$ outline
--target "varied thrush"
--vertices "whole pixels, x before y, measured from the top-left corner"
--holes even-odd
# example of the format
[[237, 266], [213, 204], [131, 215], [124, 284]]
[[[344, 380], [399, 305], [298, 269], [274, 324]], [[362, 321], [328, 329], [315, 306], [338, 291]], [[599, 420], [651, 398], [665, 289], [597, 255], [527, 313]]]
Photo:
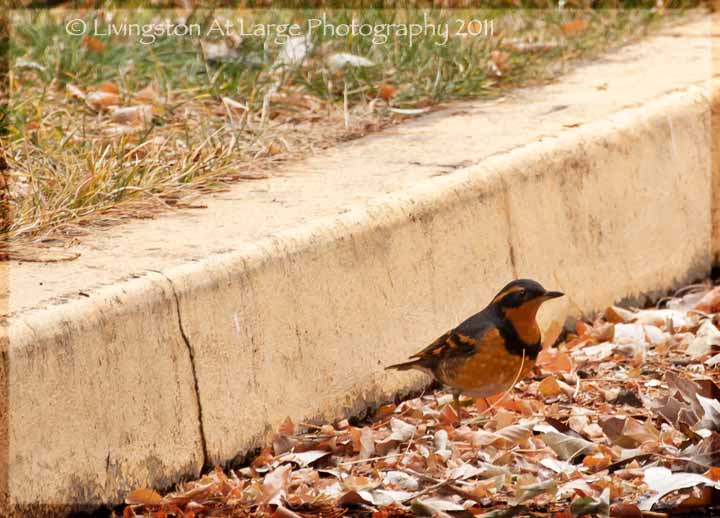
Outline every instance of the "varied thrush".
[[387, 369], [409, 370], [418, 369], [431, 375], [435, 379], [453, 390], [456, 400], [460, 392], [475, 397], [487, 397], [504, 392], [529, 373], [533, 366], [541, 349], [541, 333], [535, 318], [540, 305], [547, 300], [563, 296], [559, 291], [546, 291], [536, 280], [518, 279], [509, 283], [495, 296], [487, 307], [444, 334], [427, 347], [412, 356], [410, 361], [388, 366]]

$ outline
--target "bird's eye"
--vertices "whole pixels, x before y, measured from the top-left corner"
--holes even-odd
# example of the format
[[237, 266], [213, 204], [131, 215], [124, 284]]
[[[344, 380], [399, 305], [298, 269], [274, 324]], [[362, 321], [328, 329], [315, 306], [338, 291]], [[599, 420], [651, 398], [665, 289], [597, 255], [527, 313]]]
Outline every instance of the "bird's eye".
[[519, 296], [524, 299], [527, 293], [525, 289], [521, 289], [519, 292]]

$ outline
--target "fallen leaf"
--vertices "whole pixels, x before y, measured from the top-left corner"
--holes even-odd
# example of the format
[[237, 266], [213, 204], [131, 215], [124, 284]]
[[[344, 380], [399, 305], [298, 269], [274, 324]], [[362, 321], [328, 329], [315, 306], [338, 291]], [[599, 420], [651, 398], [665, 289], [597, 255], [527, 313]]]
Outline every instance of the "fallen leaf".
[[151, 82], [142, 89], [135, 93], [133, 97], [137, 100], [145, 103], [154, 104], [158, 101], [159, 94], [155, 89]]
[[614, 336], [613, 341], [617, 344], [636, 344], [645, 343], [645, 331], [643, 325], [635, 323], [623, 324], [625, 323], [615, 324]]
[[366, 426], [361, 429], [360, 440], [360, 446], [359, 459], [365, 459], [369, 458], [373, 456], [375, 450], [374, 435], [372, 428]]
[[401, 490], [410, 491], [417, 491], [419, 487], [419, 482], [416, 477], [401, 471], [396, 471], [389, 471], [383, 474], [383, 482], [386, 486], [390, 486]]
[[581, 348], [573, 351], [573, 357], [577, 357], [582, 355], [586, 356], [589, 360], [596, 361], [603, 361], [611, 357], [616, 348], [616, 344], [611, 342], [603, 342], [598, 344]]
[[644, 470], [644, 481], [655, 494], [645, 499], [639, 504], [639, 508], [644, 511], [649, 511], [661, 499], [666, 495], [672, 492], [682, 489], [706, 484], [714, 486], [714, 481], [702, 475], [684, 472], [674, 473], [669, 469], [664, 467], [650, 467]]
[[280, 504], [282, 499], [286, 495], [289, 484], [291, 468], [290, 464], [284, 464], [265, 476], [262, 485], [262, 502], [266, 504]]
[[396, 96], [397, 92], [396, 88], [391, 85], [383, 83], [379, 85], [377, 94], [379, 98], [383, 99], [384, 101], [388, 102]]
[[720, 480], [720, 467], [716, 466], [711, 466], [703, 475], [706, 477], [716, 482]]
[[579, 34], [583, 32], [587, 29], [588, 25], [588, 21], [583, 19], [578, 19], [567, 22], [561, 26], [563, 33], [567, 36], [571, 36]]
[[532, 427], [518, 424], [518, 425], [507, 426], [495, 433], [496, 436], [504, 441], [505, 447], [510, 447], [524, 443], [532, 436]]
[[115, 84], [107, 82], [96, 87], [96, 91], [104, 92], [114, 94], [119, 94], [120, 92], [119, 88]]
[[527, 485], [518, 485], [515, 492], [516, 494], [515, 498], [509, 502], [511, 506], [516, 506], [528, 500], [540, 495], [545, 494], [553, 496], [557, 493], [557, 483], [552, 479]]
[[148, 105], [135, 105], [137, 106], [125, 107], [111, 107], [111, 117], [113, 121], [119, 124], [139, 125], [151, 123], [153, 114], [152, 106]]
[[343, 68], [344, 66], [357, 67], [369, 67], [374, 66], [374, 63], [365, 57], [347, 53], [336, 53], [331, 55], [327, 58], [327, 62], [332, 70], [337, 70]]
[[291, 462], [301, 467], [305, 467], [310, 465], [320, 459], [330, 455], [331, 451], [321, 450], [308, 450], [301, 452], [289, 452], [278, 456], [275, 460], [279, 463]]
[[146, 488], [138, 489], [131, 492], [125, 499], [126, 503], [130, 505], [136, 505], [153, 506], [160, 505], [163, 501], [162, 496], [154, 490]]
[[541, 381], [538, 387], [538, 391], [545, 397], [550, 397], [559, 395], [563, 393], [563, 391], [559, 384], [557, 378], [552, 375], [548, 376]]
[[85, 98], [86, 103], [95, 110], [99, 110], [103, 109], [108, 110], [113, 106], [116, 106], [120, 104], [120, 99], [117, 94], [103, 91], [96, 91], [88, 94]]
[[454, 424], [459, 422], [459, 416], [457, 412], [453, 406], [449, 404], [446, 404], [441, 411], [438, 418], [441, 423], [448, 424]]
[[562, 460], [570, 460], [580, 455], [594, 451], [597, 447], [597, 445], [589, 441], [557, 432], [547, 432], [540, 435], [542, 439], [558, 456]]
[[612, 518], [643, 518], [642, 512], [637, 505], [633, 504], [617, 502], [610, 506], [609, 513]]
[[702, 357], [710, 352], [714, 346], [720, 345], [720, 332], [711, 320], [704, 320], [700, 327], [695, 334], [695, 338], [691, 341], [686, 350], [686, 353], [692, 358]]
[[72, 98], [83, 100], [85, 99], [86, 95], [80, 88], [75, 85], [71, 83], [66, 84], [66, 89]]
[[499, 50], [492, 50], [490, 57], [490, 67], [493, 72], [498, 76], [502, 76], [502, 74], [508, 66], [508, 62], [511, 56], [511, 54], [507, 52]]
[[720, 311], [720, 286], [716, 286], [702, 296], [702, 298], [694, 305], [694, 309], [708, 313], [715, 313]]
[[544, 371], [550, 373], [555, 373], [572, 372], [572, 361], [568, 353], [554, 348], [545, 350], [541, 350], [536, 361], [536, 365]]
[[416, 435], [417, 427], [400, 419], [393, 417], [390, 421], [390, 425], [392, 432], [390, 436], [390, 439], [401, 442], [405, 442], [408, 441]]
[[558, 320], [553, 320], [548, 326], [543, 334], [542, 341], [542, 348], [543, 350], [551, 348], [559, 338], [563, 330], [563, 326]]
[[105, 45], [102, 41], [95, 37], [90, 35], [85, 35], [81, 41], [81, 45], [91, 51], [97, 53], [101, 53], [106, 49]]
[[283, 421], [278, 428], [278, 433], [289, 435], [293, 435], [295, 432], [295, 425], [292, 419], [288, 415]]
[[695, 396], [700, 404], [704, 412], [700, 421], [695, 425], [695, 429], [705, 429], [713, 431], [720, 431], [720, 401], [715, 399], [706, 398], [697, 393]]
[[587, 515], [601, 516], [609, 514], [610, 500], [610, 490], [606, 488], [598, 498], [590, 496], [576, 498], [571, 502], [570, 509], [573, 515], [577, 517]]
[[636, 314], [633, 312], [617, 306], [611, 306], [605, 309], [604, 316], [608, 322], [617, 324], [618, 323], [624, 323], [633, 321], [636, 317]]

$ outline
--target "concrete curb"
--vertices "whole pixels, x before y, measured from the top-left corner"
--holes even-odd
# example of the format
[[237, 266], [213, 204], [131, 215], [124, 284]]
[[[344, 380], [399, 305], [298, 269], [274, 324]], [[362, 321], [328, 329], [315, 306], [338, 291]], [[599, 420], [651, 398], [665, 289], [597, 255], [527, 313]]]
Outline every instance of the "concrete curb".
[[[107, 502], [119, 502], [130, 489], [149, 482], [166, 487], [183, 476], [198, 475], [204, 458], [196, 395], [193, 384], [191, 356], [180, 332], [177, 307], [171, 285], [163, 276], [152, 273], [94, 293], [93, 299], [79, 299], [45, 310], [30, 311], [9, 324], [9, 376], [10, 424], [9, 489], [11, 496], [24, 495], [16, 500], [22, 516], [47, 506], [48, 514], [63, 512], [70, 504], [76, 509], [91, 509]], [[63, 470], [61, 476], [37, 477], [50, 467]], [[38, 445], [45, 446], [39, 455]]]
[[9, 368], [4, 397], [8, 402], [8, 498], [3, 515], [58, 515], [69, 510], [118, 503], [130, 489], [142, 486], [163, 487], [262, 443], [287, 415], [297, 422], [346, 415], [426, 381], [421, 375], [384, 372], [383, 365], [402, 359], [458, 321], [484, 306], [497, 288], [512, 277], [531, 277], [571, 295], [542, 314], [544, 321], [601, 308], [618, 298], [667, 289], [707, 274], [718, 247], [714, 189], [718, 181], [712, 158], [715, 141], [711, 125], [720, 82], [689, 86], [546, 139], [533, 142], [394, 193], [377, 196], [369, 203], [240, 245], [234, 251], [140, 275], [72, 300], [11, 315], [2, 365]]

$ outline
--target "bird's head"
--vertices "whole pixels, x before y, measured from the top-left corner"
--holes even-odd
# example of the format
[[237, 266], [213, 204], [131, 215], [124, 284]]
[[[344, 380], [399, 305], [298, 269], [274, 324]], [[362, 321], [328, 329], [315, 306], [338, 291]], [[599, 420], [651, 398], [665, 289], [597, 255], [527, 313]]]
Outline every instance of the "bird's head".
[[555, 291], [548, 291], [539, 283], [530, 279], [518, 279], [507, 284], [493, 299], [491, 303], [501, 317], [509, 321], [520, 337], [525, 343], [532, 344], [537, 343], [540, 339], [540, 332], [536, 322], [536, 315], [543, 302], [563, 296], [563, 292]]

